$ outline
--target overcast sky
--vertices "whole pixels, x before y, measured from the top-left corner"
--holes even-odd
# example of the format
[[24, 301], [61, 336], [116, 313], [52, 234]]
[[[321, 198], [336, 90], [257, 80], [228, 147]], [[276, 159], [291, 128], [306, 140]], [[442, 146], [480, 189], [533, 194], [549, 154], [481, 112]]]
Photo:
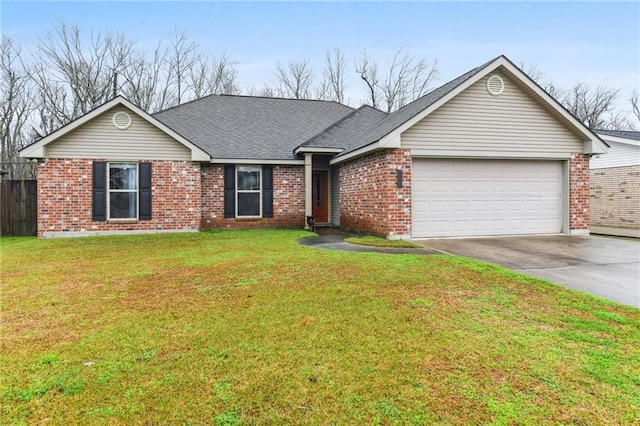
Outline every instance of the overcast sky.
[[[61, 19], [71, 24], [78, 24], [84, 32], [119, 30], [142, 47], [150, 50], [177, 27], [215, 56], [226, 52], [239, 63], [240, 84], [262, 86], [263, 82], [271, 80], [276, 63], [309, 58], [319, 74], [326, 47], [338, 45], [347, 56], [349, 68], [364, 49], [379, 60], [387, 61], [395, 48], [402, 47], [414, 55], [429, 61], [438, 60], [441, 77], [437, 86], [503, 53], [515, 63], [533, 63], [558, 85], [565, 86], [581, 81], [621, 88], [619, 106], [629, 109], [627, 99], [640, 85], [640, 2], [345, 2], [164, 2], [40, 2], [24, 1], [16, 2], [1, 0], [0, 6], [2, 33], [15, 39], [28, 49]], [[359, 91], [359, 81], [352, 77], [350, 94]]]

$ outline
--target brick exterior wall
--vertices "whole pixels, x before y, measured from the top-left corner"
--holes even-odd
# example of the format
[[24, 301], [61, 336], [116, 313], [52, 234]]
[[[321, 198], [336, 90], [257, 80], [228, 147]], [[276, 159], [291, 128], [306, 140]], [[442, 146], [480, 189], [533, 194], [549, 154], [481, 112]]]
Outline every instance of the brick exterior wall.
[[37, 171], [38, 187], [38, 236], [42, 237], [47, 233], [70, 232], [147, 231], [172, 230], [197, 230], [200, 222], [200, 198], [200, 164], [186, 161], [152, 161], [152, 220], [117, 220], [98, 222], [92, 220], [92, 165], [94, 160], [80, 159], [48, 159], [39, 163]]
[[[340, 225], [342, 229], [353, 230], [390, 237], [411, 234], [412, 220], [411, 179], [411, 158], [410, 151], [405, 149], [396, 149], [377, 152], [354, 160], [341, 165], [339, 182], [340, 188]], [[397, 170], [401, 166], [403, 173], [403, 183], [402, 188], [397, 188]]]
[[[96, 222], [92, 220], [92, 159], [47, 159], [38, 164], [38, 237], [46, 233], [75, 232], [190, 230], [213, 228], [303, 228], [305, 221], [305, 187], [304, 166], [273, 166], [274, 217], [254, 219], [224, 218], [224, 166], [180, 161], [152, 161], [152, 220]], [[405, 149], [381, 151], [341, 164], [339, 171], [340, 201], [340, 224], [342, 228], [390, 237], [408, 235], [412, 232], [411, 167], [410, 151]], [[592, 200], [603, 200], [602, 204], [595, 204], [594, 219], [599, 226], [638, 228], [640, 224], [640, 166], [618, 168], [617, 186], [607, 187], [615, 178], [605, 177], [604, 171], [593, 170], [594, 184], [591, 194]], [[589, 230], [589, 156], [573, 153], [569, 164], [570, 204], [570, 227], [572, 231]], [[403, 173], [403, 188], [397, 188], [397, 170], [401, 166]]]
[[630, 229], [640, 230], [640, 165], [596, 169], [590, 170], [590, 186], [591, 226]]
[[303, 166], [273, 166], [273, 180], [274, 218], [247, 219], [239, 218], [224, 218], [224, 165], [203, 165], [201, 182], [202, 186], [202, 192], [201, 209], [202, 213], [201, 224], [201, 229], [220, 228], [303, 228], [305, 221], [305, 178]]
[[569, 184], [570, 188], [569, 201], [569, 227], [571, 231], [588, 231], [590, 225], [589, 196], [589, 159], [588, 155], [577, 153], [573, 153], [569, 162]]

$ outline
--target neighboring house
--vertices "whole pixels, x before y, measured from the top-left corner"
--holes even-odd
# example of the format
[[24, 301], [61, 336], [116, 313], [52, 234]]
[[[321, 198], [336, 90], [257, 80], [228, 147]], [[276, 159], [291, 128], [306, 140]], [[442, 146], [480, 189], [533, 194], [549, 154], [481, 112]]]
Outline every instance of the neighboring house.
[[212, 228], [304, 227], [306, 216], [314, 215], [317, 223], [396, 238], [562, 233], [589, 234], [589, 155], [606, 153], [607, 145], [568, 112], [503, 55], [472, 70], [389, 115], [365, 105], [357, 110], [335, 102], [212, 95], [151, 115], [119, 96], [21, 151], [21, 157], [38, 158], [38, 236], [50, 236], [198, 230]]
[[595, 130], [597, 134], [610, 146], [609, 151], [606, 155], [596, 155], [590, 159], [590, 181], [591, 231], [596, 233], [640, 238], [640, 132]]

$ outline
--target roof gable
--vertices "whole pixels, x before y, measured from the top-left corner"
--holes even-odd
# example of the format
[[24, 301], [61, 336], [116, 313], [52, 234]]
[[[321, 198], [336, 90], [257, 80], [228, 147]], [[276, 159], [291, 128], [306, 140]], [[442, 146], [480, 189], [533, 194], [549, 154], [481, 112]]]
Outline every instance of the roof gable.
[[583, 141], [583, 152], [587, 154], [606, 152], [606, 144], [594, 133], [572, 115], [523, 72], [504, 56], [500, 56], [460, 76], [391, 114], [365, 133], [334, 159], [332, 163], [337, 163], [371, 150], [381, 148], [399, 148], [401, 134], [445, 104], [472, 85], [495, 70], [499, 69], [508, 75], [525, 92]]
[[171, 138], [185, 147], [191, 152], [191, 161], [209, 161], [210, 157], [207, 153], [194, 144], [177, 133], [173, 130], [157, 120], [153, 117], [121, 96], [118, 96], [86, 114], [28, 146], [24, 148], [20, 151], [20, 156], [24, 158], [47, 158], [47, 146], [76, 131], [112, 110], [123, 107]]

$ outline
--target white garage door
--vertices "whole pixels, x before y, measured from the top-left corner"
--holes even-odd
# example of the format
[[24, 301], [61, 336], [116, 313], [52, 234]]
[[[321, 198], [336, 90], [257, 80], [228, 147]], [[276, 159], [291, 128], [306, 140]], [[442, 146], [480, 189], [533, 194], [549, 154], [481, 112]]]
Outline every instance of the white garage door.
[[556, 161], [414, 159], [412, 171], [413, 205], [413, 237], [477, 236], [558, 233], [562, 231], [562, 162]]

